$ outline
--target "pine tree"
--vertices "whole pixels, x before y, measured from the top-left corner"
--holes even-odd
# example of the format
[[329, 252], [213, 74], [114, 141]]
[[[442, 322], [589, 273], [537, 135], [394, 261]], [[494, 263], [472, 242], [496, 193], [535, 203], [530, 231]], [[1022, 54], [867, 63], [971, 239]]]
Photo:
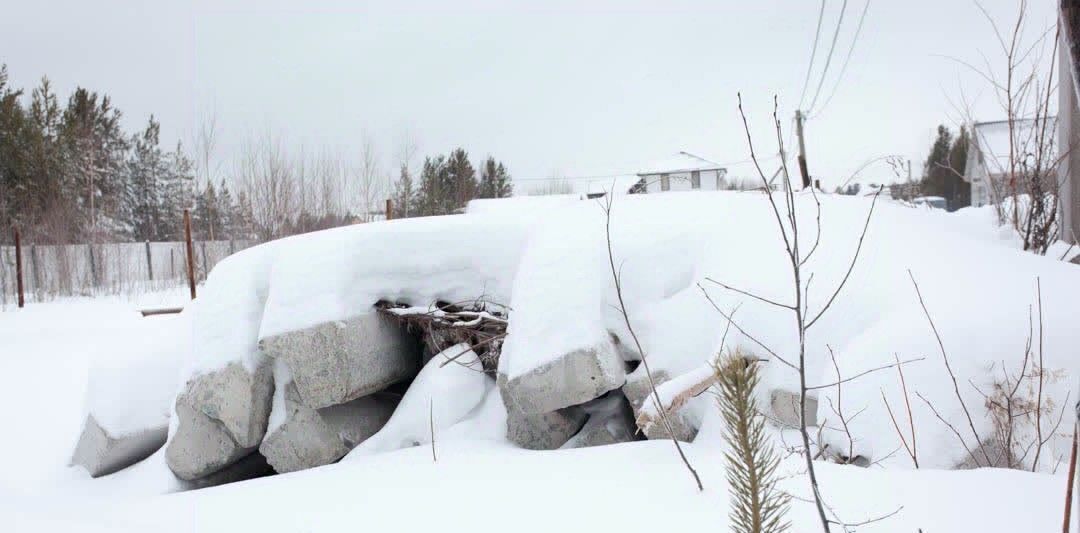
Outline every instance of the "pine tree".
[[237, 195], [237, 200], [233, 212], [230, 216], [231, 224], [230, 233], [233, 238], [248, 240], [256, 238], [257, 233], [254, 226], [254, 219], [253, 208], [249, 196], [242, 188]]
[[434, 158], [426, 157], [422, 168], [420, 186], [415, 196], [413, 211], [417, 216], [428, 216], [446, 214], [443, 210], [443, 201], [448, 181], [445, 156], [440, 155]]
[[780, 461], [765, 431], [764, 419], [758, 411], [754, 397], [754, 391], [760, 380], [758, 363], [736, 353], [717, 361], [715, 368], [719, 392], [717, 403], [726, 426], [724, 437], [728, 447], [725, 451], [726, 472], [731, 494], [731, 531], [742, 533], [768, 533], [784, 531], [790, 527], [785, 518], [790, 498], [776, 488], [776, 471]]
[[413, 181], [407, 165], [403, 163], [400, 168], [400, 175], [394, 187], [393, 200], [394, 218], [407, 218], [411, 216], [412, 208], [416, 199], [416, 192], [414, 189]]
[[966, 171], [966, 165], [970, 139], [966, 127], [961, 127], [960, 132], [953, 143], [948, 156], [949, 166], [951, 170], [949, 178], [953, 186], [953, 199], [950, 206], [950, 210], [954, 210], [971, 205], [971, 184], [963, 178]]
[[217, 235], [221, 230], [221, 210], [219, 197], [214, 185], [211, 181], [203, 189], [196, 191], [194, 198], [194, 206], [192, 210], [192, 219], [193, 233], [196, 239], [203, 240], [216, 240]]
[[24, 187], [28, 174], [28, 158], [26, 142], [29, 123], [27, 114], [18, 100], [22, 95], [22, 91], [11, 88], [8, 84], [8, 73], [6, 65], [0, 64], [0, 227], [14, 225], [25, 211], [17, 207], [27, 200], [20, 192]]
[[938, 125], [937, 136], [923, 167], [923, 177], [920, 188], [922, 196], [939, 196], [948, 198], [949, 190], [949, 177], [952, 173], [949, 167], [949, 155], [952, 142], [951, 133], [945, 125]]
[[468, 158], [467, 152], [461, 148], [456, 148], [447, 159], [444, 191], [442, 214], [449, 214], [457, 212], [464, 208], [468, 201], [476, 197], [478, 186], [474, 168]]
[[71, 96], [62, 116], [61, 136], [64, 152], [66, 186], [72, 189], [82, 216], [81, 225], [101, 235], [126, 233], [121, 221], [125, 218], [123, 196], [123, 169], [128, 145], [120, 126], [120, 112], [112, 107], [109, 98], [79, 87]]
[[127, 164], [128, 198], [130, 209], [130, 224], [133, 236], [137, 240], [164, 240], [165, 236], [162, 230], [164, 201], [163, 189], [166, 171], [166, 164], [159, 146], [160, 125], [151, 116], [144, 131], [131, 139], [133, 148]]
[[[59, 138], [61, 126], [61, 114], [57, 98], [47, 78], [42, 78], [40, 86], [32, 91], [25, 148], [27, 157], [25, 173], [16, 188], [18, 194], [15, 204], [23, 208], [24, 223], [39, 224], [54, 224], [60, 220], [69, 221], [75, 215], [72, 198], [64, 178], [64, 155]], [[75, 237], [69, 223], [65, 235], [57, 235], [58, 227], [52, 227], [51, 236], [59, 243]]]
[[502, 163], [497, 163], [493, 157], [489, 156], [481, 168], [481, 177], [478, 192], [476, 198], [502, 198], [512, 196], [512, 185], [510, 177]]
[[228, 187], [224, 179], [221, 179], [218, 190], [220, 191], [218, 196], [216, 226], [219, 229], [215, 235], [217, 239], [221, 240], [233, 238], [232, 228], [234, 227], [234, 223], [233, 218], [236, 211], [236, 204]]
[[182, 221], [184, 208], [191, 208], [194, 185], [194, 164], [183, 151], [181, 143], [177, 142], [176, 150], [164, 155], [164, 176], [162, 182], [163, 189], [161, 199], [161, 207], [162, 219], [158, 230], [160, 235], [167, 240], [180, 240], [184, 238], [184, 233]]

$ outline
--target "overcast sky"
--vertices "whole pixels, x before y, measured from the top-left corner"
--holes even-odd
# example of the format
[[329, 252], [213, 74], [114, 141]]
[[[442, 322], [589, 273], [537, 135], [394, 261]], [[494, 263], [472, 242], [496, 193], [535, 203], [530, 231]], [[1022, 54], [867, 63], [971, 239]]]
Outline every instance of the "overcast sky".
[[[152, 112], [160, 119], [166, 140], [189, 139], [204, 115], [215, 114], [222, 140], [219, 158], [226, 161], [248, 137], [269, 131], [294, 146], [329, 147], [353, 155], [365, 134], [374, 140], [388, 169], [403, 137], [415, 138], [421, 155], [445, 152], [460, 144], [476, 159], [491, 154], [506, 162], [524, 190], [532, 177], [604, 175], [630, 171], [645, 162], [685, 149], [727, 164], [748, 156], [735, 95], [741, 90], [761, 154], [776, 153], [775, 136], [770, 132], [773, 94], [779, 96], [784, 128], [789, 128], [803, 89], [820, 4], [815, 0], [711, 0], [696, 2], [528, 2], [192, 1], [10, 1], [0, 20], [0, 55], [16, 85], [28, 88], [48, 74], [63, 95], [79, 84], [111, 95], [130, 129], [141, 127]], [[866, 160], [889, 153], [912, 158], [917, 176], [937, 124], [959, 120], [952, 100], [973, 99], [978, 120], [994, 120], [1002, 115], [987, 84], [944, 55], [1003, 68], [1003, 57], [990, 27], [971, 0], [872, 0], [854, 52], [834, 97], [825, 108], [852, 41], [865, 0], [850, 0], [814, 116], [806, 125], [810, 170], [829, 186], [844, 180]], [[810, 106], [844, 0], [827, 0], [818, 58], [803, 105]], [[1031, 0], [1029, 35], [1041, 33], [1054, 22], [1055, 0]], [[1018, 0], [986, 0], [983, 5], [1007, 27], [1012, 22]], [[887, 165], [869, 168], [866, 179], [892, 179]], [[733, 165], [733, 175], [750, 175], [746, 165]]]

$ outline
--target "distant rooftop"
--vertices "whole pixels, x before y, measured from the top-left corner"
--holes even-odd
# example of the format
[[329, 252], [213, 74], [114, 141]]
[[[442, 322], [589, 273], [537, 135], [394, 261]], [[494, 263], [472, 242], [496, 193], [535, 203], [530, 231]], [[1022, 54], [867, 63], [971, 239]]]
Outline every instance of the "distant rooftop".
[[672, 156], [654, 162], [645, 166], [645, 168], [637, 172], [638, 176], [679, 173], [697, 171], [701, 171], [726, 170], [720, 164], [684, 151], [682, 151]]

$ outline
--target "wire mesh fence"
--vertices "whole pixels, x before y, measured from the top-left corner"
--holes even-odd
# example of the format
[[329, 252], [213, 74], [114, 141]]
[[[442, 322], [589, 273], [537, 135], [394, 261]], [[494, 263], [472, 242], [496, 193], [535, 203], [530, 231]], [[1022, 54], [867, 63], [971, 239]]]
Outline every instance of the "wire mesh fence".
[[[46, 301], [62, 297], [142, 293], [182, 286], [187, 282], [185, 242], [133, 242], [56, 245], [39, 245], [24, 239], [22, 245], [23, 281], [27, 302]], [[222, 259], [253, 244], [249, 241], [230, 240], [226, 241], [195, 241], [193, 246], [196, 278], [200, 281]], [[14, 305], [17, 297], [16, 266], [16, 251], [14, 246], [4, 244], [0, 249], [0, 306]]]

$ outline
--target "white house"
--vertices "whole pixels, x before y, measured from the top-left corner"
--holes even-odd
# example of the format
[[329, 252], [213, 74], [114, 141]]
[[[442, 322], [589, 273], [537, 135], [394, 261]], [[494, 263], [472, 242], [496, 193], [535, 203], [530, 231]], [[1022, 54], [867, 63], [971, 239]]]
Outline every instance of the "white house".
[[720, 190], [724, 187], [727, 170], [714, 162], [687, 152], [680, 152], [673, 156], [649, 165], [637, 173], [639, 180], [630, 192], [656, 193], [670, 191], [710, 190]]
[[971, 184], [971, 205], [975, 207], [998, 203], [1010, 190], [1009, 177], [1012, 172], [1010, 161], [1016, 161], [1018, 165], [1036, 165], [1036, 153], [1043, 151], [1042, 169], [1051, 169], [1056, 156], [1054, 138], [1057, 118], [1049, 117], [1046, 124], [1029, 119], [1014, 119], [1011, 129], [1008, 120], [975, 123], [970, 126], [971, 135], [963, 179]]

